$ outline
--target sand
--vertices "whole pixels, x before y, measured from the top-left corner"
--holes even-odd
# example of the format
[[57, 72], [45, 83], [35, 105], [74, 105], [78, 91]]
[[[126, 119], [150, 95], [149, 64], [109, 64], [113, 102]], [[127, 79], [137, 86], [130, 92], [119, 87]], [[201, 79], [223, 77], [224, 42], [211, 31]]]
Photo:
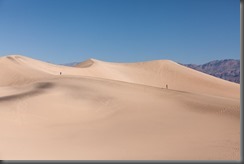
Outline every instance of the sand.
[[133, 63], [113, 63], [90, 59], [79, 64], [75, 68], [47, 63], [19, 55], [0, 57], [0, 160], [11, 160], [15, 159], [22, 160], [240, 160], [240, 85], [217, 78], [188, 68], [169, 60], [161, 60]]

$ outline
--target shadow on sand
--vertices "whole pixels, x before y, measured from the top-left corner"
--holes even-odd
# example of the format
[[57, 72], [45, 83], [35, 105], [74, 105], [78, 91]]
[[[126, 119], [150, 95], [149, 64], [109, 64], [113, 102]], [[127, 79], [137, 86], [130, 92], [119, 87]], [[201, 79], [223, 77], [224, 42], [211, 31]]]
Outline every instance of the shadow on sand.
[[43, 82], [41, 83], [37, 83], [34, 89], [30, 91], [22, 93], [6, 96], [0, 97], [0, 102], [6, 101], [10, 101], [15, 100], [20, 98], [24, 98], [26, 97], [38, 95], [44, 92], [45, 89], [49, 89], [55, 86], [53, 85], [55, 84], [53, 84], [49, 82]]

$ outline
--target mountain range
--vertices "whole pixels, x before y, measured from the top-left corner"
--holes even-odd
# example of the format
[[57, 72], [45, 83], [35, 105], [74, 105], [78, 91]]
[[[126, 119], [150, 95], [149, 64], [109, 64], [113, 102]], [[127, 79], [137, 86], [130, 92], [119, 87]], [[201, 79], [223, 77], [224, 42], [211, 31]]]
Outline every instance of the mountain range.
[[240, 83], [240, 60], [230, 59], [226, 59], [222, 60], [217, 60], [211, 61], [207, 63], [201, 65], [191, 64], [181, 64], [183, 65], [201, 72], [206, 73], [213, 76], [226, 80], [237, 83]]

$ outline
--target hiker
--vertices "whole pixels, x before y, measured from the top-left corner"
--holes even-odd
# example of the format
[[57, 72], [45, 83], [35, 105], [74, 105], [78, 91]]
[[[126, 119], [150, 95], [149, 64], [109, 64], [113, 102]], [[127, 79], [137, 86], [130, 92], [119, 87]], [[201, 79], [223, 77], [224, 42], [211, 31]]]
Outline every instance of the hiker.
[[168, 85], [166, 83], [166, 89], [168, 89]]
[[60, 76], [62, 73], [63, 72], [60, 72]]

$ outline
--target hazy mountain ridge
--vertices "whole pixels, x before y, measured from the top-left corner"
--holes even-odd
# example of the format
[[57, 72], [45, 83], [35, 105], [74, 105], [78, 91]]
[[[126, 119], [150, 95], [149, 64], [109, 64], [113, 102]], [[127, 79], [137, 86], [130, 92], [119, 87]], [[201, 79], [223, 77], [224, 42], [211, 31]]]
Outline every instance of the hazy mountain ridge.
[[81, 62], [72, 62], [70, 63], [61, 64], [59, 65], [70, 66], [74, 66], [80, 63]]
[[[230, 59], [225, 59], [223, 60], [217, 60], [211, 61], [207, 63], [201, 65], [191, 64], [181, 64], [183, 65], [188, 67], [214, 76], [222, 79], [237, 83], [240, 83], [240, 60]], [[182, 63], [178, 63], [180, 64]]]

